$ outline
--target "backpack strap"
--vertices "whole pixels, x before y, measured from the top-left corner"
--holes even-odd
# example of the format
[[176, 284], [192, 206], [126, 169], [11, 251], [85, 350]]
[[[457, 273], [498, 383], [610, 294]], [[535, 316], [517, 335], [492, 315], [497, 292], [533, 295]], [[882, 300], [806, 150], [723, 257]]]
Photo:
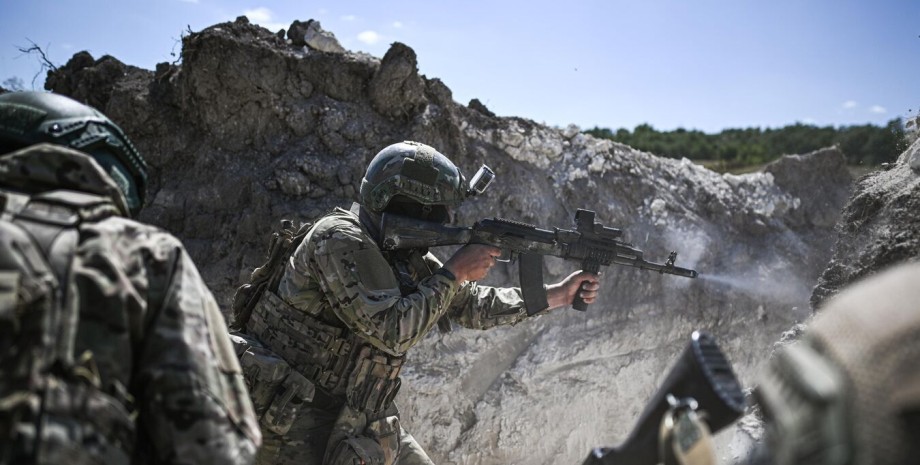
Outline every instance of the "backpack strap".
[[266, 262], [254, 269], [250, 276], [250, 281], [238, 288], [234, 295], [231, 306], [232, 314], [232, 322], [229, 328], [236, 331], [244, 331], [254, 308], [266, 290], [275, 291], [283, 274], [287, 260], [304, 239], [312, 226], [309, 221], [298, 225], [292, 220], [282, 219], [280, 228], [272, 234], [269, 244]]

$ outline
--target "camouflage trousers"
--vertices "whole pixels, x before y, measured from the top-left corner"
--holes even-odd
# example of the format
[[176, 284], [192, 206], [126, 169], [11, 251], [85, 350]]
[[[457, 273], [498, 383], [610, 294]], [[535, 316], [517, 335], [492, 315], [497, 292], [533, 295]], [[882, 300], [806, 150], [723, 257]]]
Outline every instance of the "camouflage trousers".
[[[300, 409], [287, 434], [279, 435], [263, 429], [263, 444], [256, 461], [257, 465], [322, 465], [328, 447], [333, 447], [345, 436], [363, 435], [369, 428], [367, 418], [362, 414], [349, 413], [346, 406], [338, 402], [331, 402], [329, 398], [318, 393], [313, 401]], [[385, 463], [396, 465], [435, 465], [415, 439], [415, 438], [398, 424], [398, 411], [394, 405], [381, 415], [380, 420], [387, 419], [398, 430], [395, 450], [388, 451]]]

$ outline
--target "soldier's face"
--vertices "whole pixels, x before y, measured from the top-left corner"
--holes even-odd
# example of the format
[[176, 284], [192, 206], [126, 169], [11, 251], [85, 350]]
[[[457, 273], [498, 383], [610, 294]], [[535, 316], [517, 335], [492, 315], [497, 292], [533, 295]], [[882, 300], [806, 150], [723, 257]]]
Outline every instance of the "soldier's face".
[[451, 207], [447, 205], [425, 205], [422, 209], [422, 219], [426, 221], [435, 222], [441, 224], [447, 224], [453, 222], [453, 211]]
[[383, 212], [414, 218], [425, 221], [446, 224], [452, 221], [453, 217], [452, 207], [445, 205], [424, 205], [412, 200], [399, 196], [395, 196], [388, 204]]
[[445, 210], [445, 218], [443, 222], [442, 220], [442, 224], [446, 224], [453, 223], [454, 219], [454, 212], [452, 207], [446, 205]]

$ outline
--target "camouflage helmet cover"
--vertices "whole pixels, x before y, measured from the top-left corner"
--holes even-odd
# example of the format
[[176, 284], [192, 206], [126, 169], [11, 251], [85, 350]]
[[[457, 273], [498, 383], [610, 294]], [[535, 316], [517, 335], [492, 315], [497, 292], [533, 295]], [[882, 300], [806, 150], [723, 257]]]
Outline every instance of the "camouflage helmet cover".
[[64, 96], [48, 92], [25, 91], [0, 94], [0, 154], [30, 145], [45, 142], [67, 146], [89, 154], [111, 174], [121, 174], [112, 172], [110, 160], [113, 156], [128, 172], [121, 175], [116, 180], [126, 197], [132, 214], [136, 215], [144, 203], [147, 180], [147, 165], [123, 131], [112, 121], [96, 109]]
[[467, 196], [466, 181], [459, 169], [445, 156], [430, 146], [418, 142], [406, 141], [388, 146], [379, 152], [370, 162], [360, 188], [360, 203], [372, 211], [380, 213], [396, 195], [404, 196], [423, 205], [435, 205], [458, 206]]

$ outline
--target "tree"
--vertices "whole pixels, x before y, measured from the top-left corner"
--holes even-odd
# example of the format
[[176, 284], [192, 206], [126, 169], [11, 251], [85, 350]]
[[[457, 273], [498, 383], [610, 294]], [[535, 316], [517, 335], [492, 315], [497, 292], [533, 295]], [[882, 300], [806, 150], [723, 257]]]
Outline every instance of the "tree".
[[672, 131], [659, 131], [647, 123], [639, 124], [632, 132], [625, 128], [618, 129], [615, 133], [609, 129], [597, 127], [584, 131], [596, 137], [609, 139], [629, 145], [637, 149], [672, 158], [686, 157], [695, 160], [719, 160], [724, 168], [734, 168], [765, 163], [787, 154], [801, 154], [837, 144], [850, 164], [876, 164], [894, 160], [906, 147], [904, 124], [896, 118], [883, 127], [871, 125], [833, 127], [829, 126], [822, 127], [798, 122], [781, 128], [728, 128], [716, 134], [707, 134], [697, 130], [676, 129]]

